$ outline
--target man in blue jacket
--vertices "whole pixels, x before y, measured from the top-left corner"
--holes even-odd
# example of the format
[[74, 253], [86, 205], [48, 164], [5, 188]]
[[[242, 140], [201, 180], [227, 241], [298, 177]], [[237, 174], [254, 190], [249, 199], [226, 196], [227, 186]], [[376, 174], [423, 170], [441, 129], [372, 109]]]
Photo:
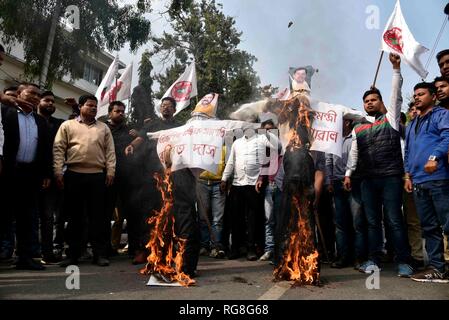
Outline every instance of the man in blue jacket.
[[414, 119], [407, 128], [406, 135], [405, 162], [405, 190], [409, 193], [413, 192], [416, 205], [421, 224], [423, 235], [426, 241], [426, 250], [429, 257], [429, 268], [412, 276], [413, 280], [423, 282], [449, 283], [449, 279], [445, 273], [445, 264], [443, 252], [443, 232], [449, 235], [449, 167], [447, 154], [449, 145], [449, 111], [436, 104], [436, 92], [435, 83], [418, 83], [414, 88], [415, 107], [420, 111], [420, 115]]

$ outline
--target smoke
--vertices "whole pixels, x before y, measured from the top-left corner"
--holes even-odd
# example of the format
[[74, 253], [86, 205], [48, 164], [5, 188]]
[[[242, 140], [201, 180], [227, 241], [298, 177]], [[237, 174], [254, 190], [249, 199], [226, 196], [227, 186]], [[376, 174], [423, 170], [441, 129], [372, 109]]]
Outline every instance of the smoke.
[[[356, 107], [361, 105], [361, 93], [369, 87], [374, 72], [380, 39], [376, 37], [378, 32], [371, 32], [365, 28], [365, 20], [367, 16], [365, 11], [368, 1], [343, 1], [331, 2], [324, 0], [309, 1], [287, 0], [278, 2], [250, 0], [243, 1], [227, 0], [224, 4], [224, 12], [236, 17], [237, 28], [243, 31], [243, 37], [242, 48], [256, 55], [258, 61], [255, 66], [263, 84], [270, 83], [281, 88], [288, 87], [288, 68], [294, 66], [311, 65], [320, 71], [312, 77], [312, 97], [323, 101], [343, 104], [350, 107]], [[368, 49], [365, 44], [367, 36], [373, 39]], [[288, 28], [289, 21], [293, 22], [292, 27]], [[257, 24], [257, 28], [252, 27]], [[369, 52], [370, 56], [365, 55]]]

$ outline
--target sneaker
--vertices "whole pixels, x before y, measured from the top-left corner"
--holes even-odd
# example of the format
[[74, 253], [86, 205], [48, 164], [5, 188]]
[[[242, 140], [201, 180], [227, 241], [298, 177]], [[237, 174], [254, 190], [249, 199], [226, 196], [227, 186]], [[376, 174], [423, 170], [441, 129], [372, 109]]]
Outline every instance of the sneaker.
[[220, 250], [215, 248], [213, 249], [212, 249], [209, 255], [209, 257], [213, 258], [220, 259], [225, 257], [225, 252], [222, 250]]
[[449, 283], [449, 278], [444, 274], [435, 269], [431, 268], [430, 268], [415, 274], [411, 276], [411, 279], [418, 282], [437, 283]]
[[273, 255], [273, 252], [271, 251], [266, 251], [259, 259], [259, 261], [267, 261], [271, 259]]
[[402, 277], [409, 278], [413, 275], [414, 271], [413, 267], [411, 265], [403, 263], [402, 263], [398, 265], [398, 277]]
[[365, 273], [369, 274], [373, 273], [376, 268], [377, 268], [379, 272], [381, 270], [378, 266], [377, 264], [370, 260], [367, 261], [361, 264], [358, 270], [359, 271], [363, 273]]

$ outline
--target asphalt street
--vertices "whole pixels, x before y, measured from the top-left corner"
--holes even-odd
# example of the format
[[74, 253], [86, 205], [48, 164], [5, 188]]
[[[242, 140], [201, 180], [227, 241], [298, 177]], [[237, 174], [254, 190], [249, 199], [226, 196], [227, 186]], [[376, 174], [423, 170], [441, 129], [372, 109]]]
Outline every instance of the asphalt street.
[[[238, 260], [215, 259], [207, 257], [201, 257], [198, 268], [198, 276], [194, 287], [174, 287], [146, 286], [150, 276], [138, 274], [143, 265], [137, 266], [132, 265], [127, 257], [122, 255], [111, 259], [110, 267], [99, 267], [87, 261], [80, 264], [79, 290], [74, 287], [76, 283], [70, 273], [57, 265], [50, 265], [43, 271], [20, 271], [5, 263], [0, 264], [0, 299], [51, 299], [108, 300], [112, 299], [135, 300], [269, 300], [353, 300], [384, 300], [409, 299], [424, 300], [428, 299], [445, 300], [449, 299], [449, 284], [418, 283], [411, 280], [397, 277], [393, 263], [384, 265], [377, 281], [351, 268], [333, 269], [326, 264], [321, 268], [321, 286], [295, 286], [290, 282], [273, 282], [273, 267], [267, 262], [256, 261], [250, 262], [242, 258]], [[67, 290], [66, 284], [67, 282], [72, 288]]]

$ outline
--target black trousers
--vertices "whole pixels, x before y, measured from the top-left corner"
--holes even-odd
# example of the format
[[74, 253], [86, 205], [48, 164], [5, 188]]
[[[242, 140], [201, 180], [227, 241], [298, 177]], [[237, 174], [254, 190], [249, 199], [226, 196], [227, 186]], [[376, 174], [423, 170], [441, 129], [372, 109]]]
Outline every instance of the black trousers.
[[68, 224], [67, 235], [70, 253], [71, 258], [78, 259], [83, 248], [83, 236], [85, 235], [86, 221], [87, 220], [89, 239], [92, 245], [94, 257], [107, 256], [107, 252], [110, 240], [110, 217], [104, 208], [106, 187], [105, 182], [105, 173], [95, 173], [89, 174], [66, 171], [64, 179], [66, 193], [65, 198], [68, 208]]
[[39, 212], [40, 222], [41, 242], [41, 246], [42, 254], [45, 256], [53, 253], [53, 240], [55, 221], [60, 222], [61, 218], [60, 216], [62, 211], [63, 197], [63, 191], [58, 189], [53, 180], [50, 188], [46, 190], [42, 190], [39, 195]]
[[175, 221], [175, 232], [178, 238], [182, 238], [187, 240], [185, 246], [183, 272], [189, 275], [193, 275], [198, 265], [200, 246], [200, 233], [198, 215], [195, 208], [196, 196], [196, 179], [189, 169], [182, 169], [172, 173], [174, 206], [173, 205], [173, 210]]
[[[297, 232], [296, 228], [299, 218], [307, 219], [313, 243], [316, 249], [318, 243], [316, 231], [316, 226], [313, 209], [314, 190], [313, 187], [306, 187], [301, 185], [298, 181], [292, 180], [283, 182], [283, 191], [281, 203], [281, 207], [278, 218], [275, 231], [275, 239], [274, 262], [276, 266], [281, 262], [290, 238], [291, 232]], [[297, 199], [302, 211], [299, 213], [294, 204], [294, 196]]]
[[4, 213], [10, 216], [5, 218], [6, 221], [16, 218], [16, 229], [17, 249], [16, 253], [20, 260], [31, 258], [32, 254], [33, 239], [32, 235], [33, 231], [33, 215], [37, 215], [38, 205], [37, 199], [42, 180], [38, 174], [38, 168], [32, 164], [18, 164], [13, 168], [5, 168], [5, 195], [6, 209]]
[[113, 185], [107, 189], [106, 204], [106, 209], [108, 217], [112, 218], [116, 206], [118, 205], [124, 217], [127, 221], [128, 237], [128, 243], [129, 247], [128, 251], [130, 255], [134, 255], [136, 250], [143, 250], [145, 243], [143, 243], [143, 230], [144, 226], [143, 213], [139, 200], [139, 185], [134, 183], [132, 176], [117, 175]]
[[229, 199], [231, 207], [231, 250], [236, 251], [246, 244], [247, 248], [254, 251], [261, 237], [260, 236], [263, 232], [263, 223], [261, 223], [265, 217], [263, 210], [260, 210], [261, 199], [259, 194], [255, 191], [255, 186], [232, 186], [230, 192]]

